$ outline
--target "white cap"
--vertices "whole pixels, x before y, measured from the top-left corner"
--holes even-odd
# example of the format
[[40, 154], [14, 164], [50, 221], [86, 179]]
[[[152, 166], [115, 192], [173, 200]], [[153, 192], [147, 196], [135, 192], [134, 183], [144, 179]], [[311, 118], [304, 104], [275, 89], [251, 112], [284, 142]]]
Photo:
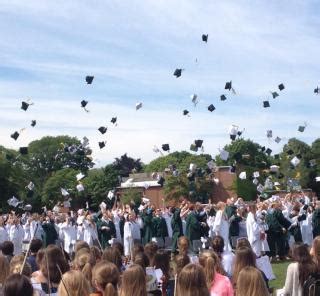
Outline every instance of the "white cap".
[[260, 183], [257, 187], [257, 191], [261, 193], [263, 192], [264, 188], [265, 187], [261, 184]]
[[300, 162], [300, 159], [299, 158], [295, 156], [290, 162], [293, 166], [297, 166]]
[[208, 168], [211, 169], [215, 168], [216, 166], [215, 162], [212, 160], [210, 160], [207, 164]]
[[143, 104], [142, 102], [138, 102], [138, 104], [137, 102], [135, 106], [136, 110], [140, 110], [138, 109], [142, 108]]
[[239, 128], [239, 127], [235, 125], [231, 125], [229, 128], [229, 134], [234, 136], [237, 135]]
[[80, 172], [80, 173], [76, 175], [77, 182], [78, 181], [79, 181], [85, 177], [85, 175]]
[[34, 184], [31, 180], [27, 186], [27, 187], [31, 192], [33, 190], [35, 185]]
[[112, 200], [112, 199], [114, 196], [114, 191], [113, 190], [109, 190], [108, 195], [107, 194], [108, 199]]
[[276, 137], [275, 140], [276, 143], [280, 143], [281, 139], [280, 137]]
[[196, 170], [197, 166], [196, 164], [191, 163], [189, 166], [189, 170], [192, 172], [194, 172]]
[[142, 200], [145, 204], [149, 203], [150, 201], [150, 199], [143, 197]]
[[259, 180], [255, 178], [254, 177], [253, 181], [252, 181], [254, 185], [257, 185], [259, 182]]
[[106, 209], [107, 206], [105, 202], [102, 202], [99, 206], [104, 209]]
[[223, 149], [221, 150], [220, 151], [220, 158], [225, 161], [227, 161], [229, 157], [229, 152]]
[[16, 207], [23, 202], [21, 201], [19, 201], [14, 195], [12, 198], [7, 201], [7, 203], [11, 206]]
[[84, 187], [82, 183], [79, 183], [76, 187], [77, 191], [80, 192], [84, 191]]
[[273, 166], [270, 166], [270, 171], [273, 172], [278, 172], [279, 170], [279, 166], [275, 165], [271, 165]]
[[240, 179], [245, 180], [246, 178], [246, 172], [244, 171], [240, 173], [239, 176]]
[[255, 178], [258, 178], [260, 175], [259, 171], [255, 171], [253, 174], [254, 179]]
[[69, 194], [69, 193], [66, 189], [62, 188], [61, 189], [61, 194], [64, 196], [68, 196]]

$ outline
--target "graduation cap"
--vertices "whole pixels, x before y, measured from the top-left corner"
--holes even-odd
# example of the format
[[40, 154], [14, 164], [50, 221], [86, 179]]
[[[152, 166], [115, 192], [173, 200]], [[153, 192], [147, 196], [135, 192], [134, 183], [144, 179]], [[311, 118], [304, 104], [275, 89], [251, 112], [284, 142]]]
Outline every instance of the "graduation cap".
[[222, 101], [225, 101], [227, 98], [224, 94], [220, 96], [220, 100]]
[[61, 189], [61, 194], [64, 196], [68, 196], [69, 194], [69, 193], [66, 189], [62, 188]]
[[231, 91], [232, 87], [232, 81], [228, 82], [226, 82], [225, 87], [225, 89]]
[[111, 123], [116, 124], [117, 120], [117, 117], [112, 117], [111, 122]]
[[280, 143], [281, 139], [280, 137], [276, 137], [274, 141], [277, 143]]
[[100, 148], [101, 149], [105, 147], [105, 141], [101, 141], [103, 142], [99, 142], [98, 144]]
[[81, 103], [81, 107], [84, 108], [84, 109], [87, 113], [88, 111], [86, 108], [86, 107], [88, 103], [88, 101], [84, 100], [82, 100]]
[[228, 160], [229, 156], [229, 152], [223, 149], [221, 150], [220, 151], [220, 158], [225, 161]]
[[198, 149], [195, 144], [191, 144], [190, 146], [190, 150], [196, 152], [198, 151]]
[[138, 109], [142, 108], [143, 104], [142, 102], [138, 102], [138, 104], [137, 102], [135, 106], [136, 110], [140, 110]]
[[22, 201], [20, 201], [14, 196], [6, 202], [8, 203], [8, 204], [13, 207], [17, 207], [18, 205], [22, 203]]
[[204, 35], [206, 34], [202, 34], [202, 41], [207, 42], [208, 40], [208, 34]]
[[13, 134], [12, 133], [10, 137], [14, 139], [15, 140], [17, 140], [19, 136], [19, 134], [16, 130]]
[[320, 92], [320, 90], [318, 86], [316, 86], [318, 87], [314, 89], [314, 93], [319, 94]]
[[77, 184], [76, 188], [78, 192], [80, 192], [84, 191], [84, 187], [82, 183], [78, 183], [80, 184]]
[[183, 109], [183, 114], [184, 116], [189, 114], [189, 111], [185, 109], [184, 111]]
[[161, 176], [157, 182], [161, 187], [163, 187], [165, 180], [162, 176]]
[[284, 178], [284, 174], [283, 173], [279, 173], [277, 177], [279, 179], [280, 179]]
[[265, 146], [260, 147], [260, 149], [263, 153], [266, 149]]
[[107, 131], [107, 127], [102, 126], [97, 129], [102, 133], [100, 134], [105, 134]]
[[77, 181], [83, 180], [82, 179], [86, 176], [80, 172], [80, 174], [79, 172], [76, 176]]
[[242, 180], [245, 180], [247, 176], [246, 177], [246, 172], [244, 171], [239, 174], [239, 178]]
[[198, 102], [198, 98], [197, 94], [193, 94], [189, 97], [191, 97], [192, 102], [194, 105], [195, 106], [196, 106]]
[[176, 78], [180, 77], [182, 73], [183, 69], [176, 69], [173, 74], [175, 77], [176, 75]]
[[273, 151], [269, 148], [267, 148], [265, 152], [266, 152], [266, 155], [267, 153], [270, 157], [270, 155], [272, 152]]
[[274, 99], [280, 95], [276, 92], [271, 92], [273, 99]]
[[211, 104], [208, 106], [208, 110], [211, 112], [212, 112], [216, 109], [213, 104]]
[[24, 155], [28, 154], [28, 147], [20, 147], [19, 150], [20, 154]]
[[23, 101], [22, 101], [21, 105], [21, 109], [25, 111], [27, 111], [28, 107], [34, 103], [30, 103]]
[[199, 148], [201, 148], [203, 143], [203, 140], [198, 139], [200, 140], [195, 140], [194, 142], [196, 147]]
[[301, 125], [298, 127], [298, 131], [300, 132], [304, 132], [307, 125], [306, 121], [304, 124], [305, 125]]
[[86, 79], [87, 84], [92, 84], [92, 82], [94, 78], [94, 76], [86, 76], [85, 81]]
[[34, 127], [35, 127], [36, 123], [37, 123], [36, 120], [32, 120], [31, 122], [31, 126]]
[[284, 83], [283, 85], [281, 82], [281, 85], [280, 83], [278, 87], [281, 92], [284, 88], [285, 89]]
[[263, 101], [263, 107], [266, 108], [270, 107], [270, 105], [269, 101]]
[[300, 163], [300, 159], [296, 156], [289, 162], [295, 167]]
[[229, 128], [229, 132], [230, 138], [231, 140], [235, 140], [238, 133], [239, 127], [235, 125], [231, 125]]
[[295, 156], [299, 159], [302, 159], [302, 155], [299, 153]]
[[239, 137], [242, 135], [243, 131], [238, 131], [237, 134]]
[[169, 144], [164, 144], [163, 143], [162, 148], [164, 151], [169, 151], [170, 149], [170, 148]]
[[33, 182], [31, 180], [27, 186], [25, 186], [29, 189], [28, 190], [32, 191], [33, 190], [35, 186]]
[[236, 171], [236, 166], [235, 165], [231, 165], [230, 169], [230, 173], [235, 173]]
[[272, 138], [273, 137], [272, 130], [267, 130], [267, 136], [268, 138]]

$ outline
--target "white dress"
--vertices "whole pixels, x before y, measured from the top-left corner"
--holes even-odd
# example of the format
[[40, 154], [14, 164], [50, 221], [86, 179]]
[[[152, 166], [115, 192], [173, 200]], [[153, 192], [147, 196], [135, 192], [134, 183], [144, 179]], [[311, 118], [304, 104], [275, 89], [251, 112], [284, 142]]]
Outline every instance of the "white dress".
[[262, 256], [261, 255], [262, 244], [260, 238], [260, 233], [261, 231], [258, 223], [257, 222], [253, 213], [249, 212], [247, 216], [246, 225], [247, 230], [248, 240], [249, 241], [253, 251], [254, 251], [257, 256], [258, 257]]
[[83, 240], [88, 243], [89, 246], [91, 246], [93, 245], [93, 241], [98, 238], [97, 230], [95, 225], [91, 224], [85, 220], [84, 220], [83, 224], [84, 228], [84, 231]]
[[300, 222], [300, 226], [302, 237], [303, 243], [308, 245], [311, 246], [312, 244], [313, 239], [312, 224], [312, 214], [308, 213], [306, 218], [307, 219]]
[[113, 222], [115, 226], [116, 232], [116, 239], [118, 242], [122, 242], [121, 234], [120, 229], [120, 218], [118, 212], [118, 210], [114, 210], [112, 211], [113, 217]]
[[9, 240], [13, 243], [14, 247], [14, 255], [20, 255], [22, 252], [22, 244], [24, 237], [24, 230], [22, 226], [18, 224], [19, 225], [10, 225], [9, 228]]
[[68, 254], [72, 252], [74, 250], [74, 246], [76, 241], [77, 231], [76, 226], [71, 225], [73, 224], [67, 224], [66, 222], [62, 224], [60, 228], [60, 237], [63, 237], [64, 245], [64, 249]]
[[134, 243], [133, 245], [133, 223], [129, 221], [126, 221], [124, 225], [124, 237], [123, 235], [124, 241], [124, 252], [125, 256], [131, 256]]
[[209, 238], [213, 238], [215, 235], [214, 230], [214, 226], [215, 216], [208, 216], [207, 220], [207, 224], [209, 228], [208, 238], [209, 236]]
[[8, 233], [5, 227], [0, 227], [0, 244], [9, 239]]
[[225, 251], [230, 250], [231, 250], [231, 248], [229, 240], [229, 226], [230, 228], [229, 222], [227, 217], [223, 212], [222, 210], [218, 210], [216, 214], [216, 215], [213, 228], [214, 230], [215, 235], [220, 235], [224, 240], [225, 245], [224, 248]]

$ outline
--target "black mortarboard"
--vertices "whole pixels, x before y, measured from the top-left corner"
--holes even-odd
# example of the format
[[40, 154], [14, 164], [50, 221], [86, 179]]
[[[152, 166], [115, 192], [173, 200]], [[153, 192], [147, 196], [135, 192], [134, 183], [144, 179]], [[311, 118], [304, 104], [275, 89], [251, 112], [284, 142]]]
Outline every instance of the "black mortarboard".
[[237, 134], [239, 137], [241, 136], [243, 131], [238, 131]]
[[274, 99], [280, 95], [276, 92], [271, 92], [273, 99]]
[[302, 159], [302, 155], [300, 153], [295, 156], [299, 159]]
[[37, 123], [36, 120], [32, 120], [31, 122], [31, 126], [34, 127], [36, 124]]
[[208, 106], [208, 110], [211, 112], [212, 112], [216, 109], [213, 104], [212, 104]]
[[203, 34], [202, 37], [202, 41], [207, 42], [208, 40], [208, 33], [207, 35]]
[[111, 123], [115, 124], [117, 120], [117, 117], [112, 117], [111, 122]]
[[86, 80], [87, 84], [91, 84], [94, 78], [94, 76], [86, 76]]
[[234, 134], [230, 135], [230, 139], [233, 140], [237, 139], [236, 138], [236, 135], [232, 135]]
[[19, 134], [16, 130], [12, 135], [11, 133], [11, 138], [14, 138], [12, 139], [17, 140], [18, 136], [19, 138]]
[[305, 126], [299, 126], [298, 129], [299, 132], [304, 132], [305, 128]]
[[236, 169], [236, 166], [234, 165], [233, 164], [230, 168], [230, 173], [235, 173]]
[[170, 148], [169, 144], [164, 144], [163, 143], [162, 148], [164, 151], [169, 151], [170, 149]]
[[314, 93], [319, 94], [320, 92], [320, 90], [318, 86], [316, 86], [318, 87], [314, 89]]
[[288, 149], [286, 153], [289, 155], [295, 154], [293, 153], [295, 152], [291, 149], [289, 149], [289, 151]]
[[269, 101], [264, 101], [263, 103], [263, 107], [266, 108], [270, 107], [270, 105]]
[[199, 148], [201, 148], [203, 143], [203, 140], [198, 139], [200, 140], [195, 140], [194, 142], [196, 147]]
[[265, 152], [266, 152], [266, 154], [270, 155], [272, 152], [273, 151], [269, 148], [267, 148]]
[[175, 77], [176, 75], [176, 78], [180, 77], [182, 73], [182, 69], [176, 69], [173, 74]]
[[27, 110], [30, 104], [26, 102], [23, 101], [21, 104], [22, 104], [21, 107], [21, 109], [25, 110], [23, 111], [27, 111]]
[[97, 129], [102, 133], [100, 134], [105, 134], [107, 130], [107, 127], [104, 127], [102, 126]]
[[225, 101], [227, 98], [224, 94], [220, 96], [220, 100], [222, 101]]
[[101, 149], [105, 147], [105, 142], [103, 141], [104, 142], [100, 142], [98, 143], [100, 148]]
[[266, 146], [263, 146], [259, 149], [263, 152], [264, 152], [266, 148], [264, 147]]
[[162, 176], [161, 176], [157, 182], [161, 187], [163, 187], [165, 180]]
[[188, 115], [189, 113], [189, 111], [185, 109], [184, 111], [183, 109], [183, 115]]
[[285, 89], [284, 83], [283, 85], [281, 82], [281, 85], [280, 83], [278, 87], [281, 92], [284, 88]]
[[20, 147], [19, 150], [20, 154], [24, 155], [28, 154], [28, 147]]
[[232, 88], [232, 81], [228, 82], [226, 82], [225, 86], [225, 90], [226, 89], [230, 91]]
[[85, 108], [88, 103], [88, 101], [84, 100], [82, 100], [81, 103], [81, 107]]

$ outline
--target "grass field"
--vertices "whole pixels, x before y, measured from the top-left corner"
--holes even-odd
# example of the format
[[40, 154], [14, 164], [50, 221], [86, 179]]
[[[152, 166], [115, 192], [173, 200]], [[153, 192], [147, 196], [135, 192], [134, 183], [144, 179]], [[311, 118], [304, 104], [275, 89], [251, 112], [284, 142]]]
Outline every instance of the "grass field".
[[272, 265], [273, 271], [276, 277], [276, 279], [269, 282], [270, 287], [272, 287], [275, 289], [283, 288], [285, 281], [287, 268], [290, 263], [290, 261], [285, 261], [287, 262], [276, 263], [272, 263]]

